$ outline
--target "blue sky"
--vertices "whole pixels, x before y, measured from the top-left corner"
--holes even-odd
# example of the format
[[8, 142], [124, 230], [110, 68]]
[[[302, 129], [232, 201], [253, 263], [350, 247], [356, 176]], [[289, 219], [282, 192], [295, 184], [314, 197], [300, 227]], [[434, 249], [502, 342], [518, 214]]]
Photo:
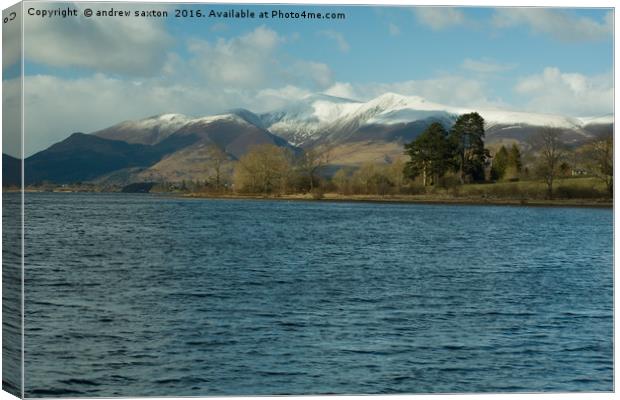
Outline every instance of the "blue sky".
[[[364, 101], [388, 91], [420, 96], [442, 104], [553, 113], [579, 117], [613, 113], [613, 11], [606, 9], [384, 7], [350, 6], [203, 6], [178, 4], [168, 7], [208, 10], [250, 9], [254, 11], [329, 11], [346, 13], [346, 20], [209, 19], [122, 19], [102, 18], [47, 19], [25, 16], [26, 96], [26, 154], [33, 154], [75, 131], [92, 132], [126, 119], [136, 119], [169, 111], [202, 116], [242, 106], [258, 113], [278, 108], [308, 94], [320, 92]], [[91, 9], [163, 9], [164, 5], [88, 4]], [[5, 63], [3, 79], [12, 80], [11, 66]], [[66, 3], [82, 12], [87, 5]]]

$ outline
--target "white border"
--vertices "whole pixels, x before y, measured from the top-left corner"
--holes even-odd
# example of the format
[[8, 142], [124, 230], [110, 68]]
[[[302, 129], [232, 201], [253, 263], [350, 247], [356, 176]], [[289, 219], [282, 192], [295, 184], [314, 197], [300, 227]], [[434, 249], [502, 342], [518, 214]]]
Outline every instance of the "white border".
[[[508, 6], [589, 7], [596, 7], [615, 8], [617, 2], [608, 0], [579, 1], [575, 0], [526, 0], [518, 1], [510, 0], [500, 3], [496, 0], [475, 0], [471, 1], [457, 0], [442, 1], [438, 0], [389, 0], [384, 2], [364, 0], [357, 1], [351, 0], [321, 0], [305, 1], [301, 0], [273, 1], [247, 0], [234, 2], [222, 0], [213, 0], [206, 2], [187, 0], [169, 0], [165, 3], [217, 3], [228, 4], [233, 3], [242, 4], [246, 3], [261, 4], [315, 4], [346, 5], [409, 6], [413, 5], [458, 6], [504, 7]], [[615, 399], [620, 397], [618, 393], [549, 393], [547, 394], [463, 394], [445, 395], [441, 394], [427, 395], [408, 395], [370, 396], [371, 399], [420, 400], [458, 399], [463, 400], [493, 400], [510, 399], [514, 400], [541, 399], [549, 400], [554, 399], [583, 400]], [[614, 387], [617, 382], [619, 357], [615, 349], [619, 336], [617, 326], [616, 312], [619, 308], [620, 302], [616, 293], [616, 288], [614, 284]], [[328, 399], [367, 400], [369, 396], [286, 396], [291, 399]], [[23, 313], [24, 297], [24, 285], [23, 262], [24, 239], [22, 236], [22, 380], [25, 376], [23, 368], [24, 347], [23, 342], [24, 317]], [[618, 71], [615, 67], [617, 63], [617, 28], [614, 23], [614, 87]], [[620, 243], [620, 239], [615, 234], [618, 222], [614, 207], [614, 254]], [[22, 95], [22, 141], [21, 145], [22, 159], [24, 154], [24, 100]], [[1, 9], [5, 9], [17, 2], [10, 0], [0, 0]], [[11, 399], [16, 397], [0, 390], [0, 400]], [[620, 154], [620, 140], [615, 140], [614, 154]], [[280, 396], [256, 397], [266, 400], [282, 400]], [[184, 399], [180, 397], [151, 397], [148, 399]], [[248, 397], [222, 397], [227, 400], [246, 399]], [[620, 167], [615, 163], [614, 173], [617, 178]], [[23, 88], [24, 61], [22, 57], [22, 94]], [[616, 274], [617, 262], [614, 256], [614, 282]], [[618, 185], [615, 183], [614, 200], [618, 194]], [[137, 3], [157, 3], [152, 1], [136, 0]], [[24, 25], [22, 22], [22, 54], [23, 56], [23, 33]], [[24, 203], [24, 195], [22, 191], [22, 208]], [[25, 178], [22, 164], [22, 180]], [[24, 228], [24, 221], [22, 217], [22, 233]], [[0, 106], [0, 120], [3, 114]], [[0, 364], [0, 374], [3, 369]], [[129, 397], [125, 399], [137, 399]]]

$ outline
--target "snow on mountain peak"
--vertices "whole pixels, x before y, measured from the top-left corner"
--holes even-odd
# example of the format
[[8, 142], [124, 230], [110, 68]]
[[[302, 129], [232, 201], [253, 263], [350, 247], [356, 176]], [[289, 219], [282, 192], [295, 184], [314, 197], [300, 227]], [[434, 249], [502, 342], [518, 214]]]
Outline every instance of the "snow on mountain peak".
[[170, 113], [166, 114], [162, 114], [152, 118], [156, 118], [162, 121], [167, 121], [169, 122], [175, 120], [186, 120], [189, 118], [188, 117], [182, 114]]
[[[147, 132], [156, 132], [158, 138], [165, 137], [187, 125], [206, 125], [218, 121], [230, 121], [244, 125], [251, 125], [268, 130], [285, 138], [294, 145], [304, 145], [319, 140], [332, 140], [338, 135], [346, 136], [364, 127], [373, 130], [372, 126], [404, 125], [425, 120], [443, 121], [447, 127], [452, 124], [459, 115], [477, 111], [484, 119], [487, 130], [498, 126], [501, 130], [506, 127], [547, 126], [563, 128], [587, 134], [583, 128], [589, 124], [612, 124], [614, 120], [613, 114], [587, 118], [574, 118], [558, 115], [522, 112], [501, 109], [470, 107], [456, 107], [435, 103], [419, 96], [407, 96], [392, 92], [388, 92], [364, 102], [320, 93], [306, 96], [278, 110], [257, 115], [247, 109], [233, 109], [221, 114], [194, 118], [179, 114], [163, 114], [136, 121], [126, 121], [109, 129], [113, 131], [140, 130]], [[107, 134], [116, 137], [120, 134]]]
[[597, 116], [591, 117], [583, 117], [577, 119], [580, 121], [585, 127], [585, 125], [604, 124], [613, 124], [614, 122], [614, 115], [612, 114], [608, 114], [606, 115]]
[[161, 132], [172, 132], [187, 123], [191, 119], [183, 114], [176, 114], [171, 113], [167, 114], [164, 114], [152, 116], [141, 120], [133, 121], [125, 121], [114, 127], [146, 130], [155, 129], [159, 130]]
[[310, 94], [303, 97], [301, 101], [307, 103], [312, 103], [316, 101], [326, 101], [334, 103], [358, 103], [358, 101], [346, 98], [330, 95], [323, 93], [317, 93], [313, 94]]

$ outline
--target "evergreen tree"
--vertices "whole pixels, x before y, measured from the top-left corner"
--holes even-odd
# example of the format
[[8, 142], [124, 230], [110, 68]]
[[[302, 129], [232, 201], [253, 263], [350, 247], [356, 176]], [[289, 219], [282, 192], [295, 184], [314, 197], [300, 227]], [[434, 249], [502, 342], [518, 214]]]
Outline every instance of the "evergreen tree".
[[406, 163], [404, 170], [404, 174], [411, 179], [421, 175], [425, 186], [429, 184], [435, 184], [442, 175], [450, 168], [453, 157], [453, 148], [449, 142], [447, 132], [440, 123], [435, 122], [430, 125], [417, 139], [405, 145], [406, 153], [410, 156], [410, 161]]
[[505, 146], [501, 146], [501, 147], [494, 156], [492, 162], [491, 172], [491, 176], [493, 180], [501, 180], [504, 176], [509, 165], [509, 153]]
[[485, 177], [485, 168], [488, 164], [489, 152], [484, 147], [484, 119], [476, 112], [461, 115], [457, 120], [450, 133], [450, 139], [456, 149], [456, 161], [461, 183], [469, 181], [483, 181]]
[[517, 173], [521, 173], [522, 167], [521, 153], [516, 143], [513, 143], [513, 144], [508, 154], [508, 166], [510, 167], [514, 167]]

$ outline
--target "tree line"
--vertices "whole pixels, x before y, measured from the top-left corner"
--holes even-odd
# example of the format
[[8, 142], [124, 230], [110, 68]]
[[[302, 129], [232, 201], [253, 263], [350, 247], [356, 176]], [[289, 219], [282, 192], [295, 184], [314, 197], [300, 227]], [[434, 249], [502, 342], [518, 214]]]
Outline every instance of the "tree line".
[[[595, 176], [604, 182], [608, 196], [613, 197], [613, 138], [612, 134], [597, 138], [576, 149], [570, 149], [562, 139], [564, 132], [561, 128], [545, 127], [536, 132], [528, 138], [527, 143], [530, 149], [530, 168], [524, 168], [521, 149], [514, 143], [509, 147], [502, 145], [492, 156], [484, 144], [484, 120], [477, 112], [461, 115], [450, 130], [446, 131], [440, 123], [433, 123], [417, 138], [404, 146], [410, 159], [406, 164], [405, 173], [411, 180], [421, 176], [424, 186], [434, 185], [447, 173], [451, 171], [457, 173], [461, 184], [478, 182], [517, 181], [524, 177], [544, 180], [547, 190], [546, 197], [552, 199], [554, 195], [554, 185], [558, 178], [579, 174]], [[577, 158], [582, 169], [577, 168]], [[571, 167], [571, 155], [573, 163]]]
[[421, 175], [424, 186], [436, 184], [442, 176], [451, 170], [457, 173], [461, 184], [484, 181], [485, 177], [485, 168], [489, 165], [490, 153], [484, 146], [484, 119], [476, 112], [462, 115], [458, 118], [449, 132], [438, 122], [433, 123], [416, 139], [405, 145], [405, 150], [410, 159], [407, 163], [404, 172], [409, 178], [414, 179]]
[[417, 138], [404, 145], [405, 160], [398, 159], [386, 164], [367, 163], [354, 167], [342, 167], [336, 170], [330, 163], [331, 150], [327, 147], [310, 149], [296, 154], [286, 148], [267, 144], [255, 146], [237, 161], [216, 147], [210, 150], [208, 165], [210, 177], [202, 183], [183, 182], [184, 189], [190, 187], [190, 191], [228, 192], [267, 195], [276, 195], [298, 193], [311, 193], [319, 199], [325, 191], [344, 195], [357, 194], [387, 195], [392, 194], [422, 194], [440, 187], [453, 187], [476, 183], [515, 182], [522, 180], [537, 180], [545, 183], [547, 198], [553, 198], [557, 179], [582, 174], [598, 178], [605, 185], [608, 196], [613, 195], [613, 139], [611, 135], [593, 140], [577, 148], [568, 148], [562, 140], [563, 130], [556, 128], [544, 128], [532, 135], [523, 148], [515, 143], [500, 146], [492, 153], [485, 145], [484, 119], [476, 112], [460, 115], [449, 131], [437, 122], [430, 124]]

